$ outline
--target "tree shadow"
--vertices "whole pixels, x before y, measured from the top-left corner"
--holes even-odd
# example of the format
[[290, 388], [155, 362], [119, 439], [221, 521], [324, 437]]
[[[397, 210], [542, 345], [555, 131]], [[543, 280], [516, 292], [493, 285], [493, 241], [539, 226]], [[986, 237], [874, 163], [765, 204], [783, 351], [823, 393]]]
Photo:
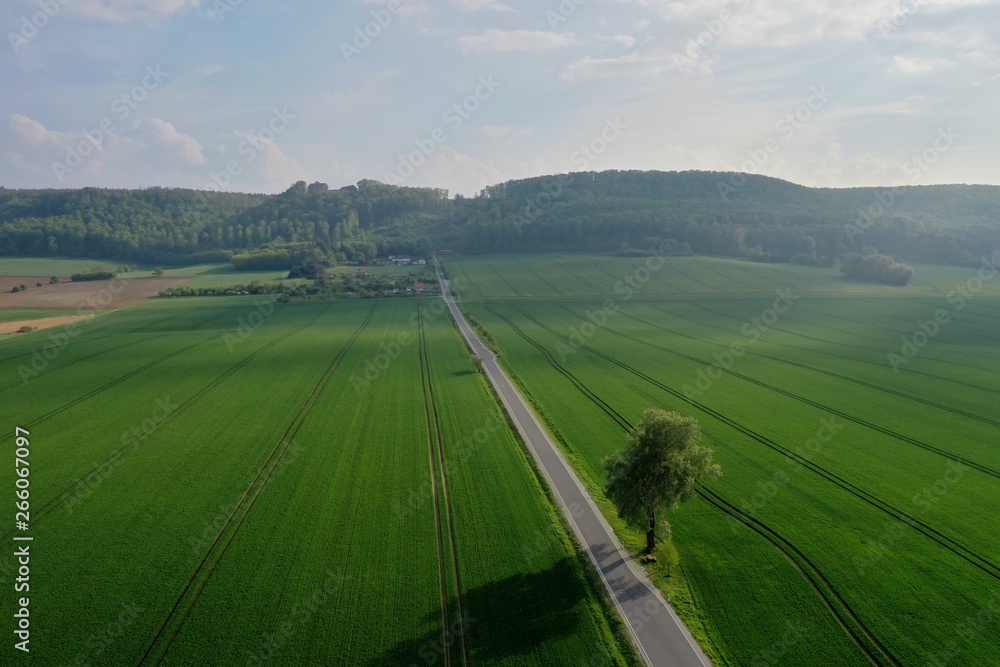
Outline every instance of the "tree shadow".
[[[461, 663], [461, 637], [464, 637], [470, 663], [480, 664], [503, 660], [518, 656], [529, 656], [540, 646], [576, 632], [588, 610], [583, 602], [587, 592], [578, 564], [570, 558], [563, 558], [547, 570], [525, 575], [517, 575], [465, 591], [462, 595], [463, 622], [458, 617], [456, 599], [449, 599], [450, 632], [447, 638], [437, 629], [422, 636], [401, 642], [367, 663], [369, 667], [444, 665], [445, 643], [450, 644], [453, 664]], [[439, 611], [421, 620], [430, 623], [441, 620]]]

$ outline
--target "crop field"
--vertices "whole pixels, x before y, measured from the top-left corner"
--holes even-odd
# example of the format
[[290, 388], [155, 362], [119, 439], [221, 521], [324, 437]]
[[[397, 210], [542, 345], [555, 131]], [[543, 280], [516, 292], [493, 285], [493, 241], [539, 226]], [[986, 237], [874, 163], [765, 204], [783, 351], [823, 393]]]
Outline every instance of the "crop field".
[[[684, 577], [658, 579], [718, 665], [1000, 665], [1000, 533], [995, 528], [1000, 509], [1000, 280], [990, 268], [919, 267], [912, 287], [870, 286], [841, 277], [834, 270], [706, 258], [632, 259], [576, 255], [450, 257], [446, 267], [463, 303], [496, 339], [504, 363], [538, 408], [608, 517], [615, 522], [613, 506], [602, 500], [603, 458], [623, 446], [626, 432], [648, 406], [672, 409], [697, 418], [724, 474], [669, 517]], [[625, 542], [639, 548], [642, 538], [616, 524]]]
[[[492, 665], [633, 664], [629, 647], [525, 454], [447, 315], [430, 300], [315, 303], [262, 306], [252, 297], [158, 300], [91, 319], [71, 334], [56, 328], [0, 342], [0, 385], [6, 425], [2, 440], [13, 451], [15, 425], [30, 432], [31, 652], [24, 662], [40, 665], [314, 665]], [[10, 555], [0, 560], [0, 578], [10, 587], [18, 567]], [[16, 476], [8, 465], [3, 484], [13, 490]], [[13, 524], [2, 533], [10, 545]]]

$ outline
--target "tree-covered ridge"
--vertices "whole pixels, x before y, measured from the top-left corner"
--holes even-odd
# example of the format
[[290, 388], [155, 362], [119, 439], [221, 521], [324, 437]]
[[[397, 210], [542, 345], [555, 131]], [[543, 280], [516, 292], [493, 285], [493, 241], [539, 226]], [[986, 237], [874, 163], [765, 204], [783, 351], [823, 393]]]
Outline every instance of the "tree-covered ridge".
[[792, 261], [830, 266], [852, 254], [883, 253], [904, 261], [971, 264], [983, 253], [1000, 249], [1000, 186], [936, 186], [834, 189], [809, 188], [769, 177], [730, 173], [609, 171], [568, 174], [511, 181], [486, 188], [474, 198], [448, 198], [446, 191], [429, 188], [397, 187], [369, 180], [337, 190], [320, 183], [298, 182], [280, 195], [253, 195], [156, 188], [140, 190], [0, 190], [0, 255], [57, 255], [145, 261], [158, 264], [218, 261], [273, 243], [314, 243], [340, 262], [396, 254], [428, 255], [433, 247], [469, 252], [572, 251], [626, 252], [689, 247], [694, 253], [744, 257], [761, 261]]
[[512, 181], [487, 188], [473, 203], [467, 218], [465, 244], [470, 250], [609, 250], [624, 242], [638, 248], [650, 237], [688, 243], [696, 253], [742, 256], [768, 261], [788, 261], [803, 252], [803, 239], [813, 239], [815, 259], [841, 257], [852, 251], [867, 254], [880, 251], [918, 262], [969, 263], [984, 249], [1000, 247], [1000, 186], [928, 186], [889, 188], [813, 189], [768, 177], [716, 172], [659, 172], [611, 171], [599, 173], [580, 173]]
[[80, 190], [0, 190], [0, 255], [116, 258], [166, 264], [193, 261], [227, 261], [230, 255], [273, 242], [314, 242], [345, 259], [354, 260], [386, 252], [414, 253], [430, 248], [422, 229], [444, 218], [451, 203], [440, 190], [390, 187], [373, 181], [362, 181], [358, 186], [340, 191], [309, 192], [304, 182], [295, 183], [287, 192], [275, 196], [209, 192], [175, 189], [114, 190], [91, 188]]

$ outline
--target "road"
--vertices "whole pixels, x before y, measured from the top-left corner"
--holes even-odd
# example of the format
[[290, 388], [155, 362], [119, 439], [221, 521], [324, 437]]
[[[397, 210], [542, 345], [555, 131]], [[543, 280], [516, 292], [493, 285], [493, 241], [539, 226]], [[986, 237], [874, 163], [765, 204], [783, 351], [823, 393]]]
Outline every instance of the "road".
[[449, 286], [437, 265], [445, 301], [473, 351], [483, 359], [483, 368], [500, 397], [526, 445], [544, 474], [567, 519], [601, 576], [640, 653], [650, 667], [706, 667], [710, 662], [675, 612], [645, 575], [641, 567], [631, 559], [581, 483], [524, 399], [498, 363], [494, 354], [482, 344], [462, 315], [451, 294]]

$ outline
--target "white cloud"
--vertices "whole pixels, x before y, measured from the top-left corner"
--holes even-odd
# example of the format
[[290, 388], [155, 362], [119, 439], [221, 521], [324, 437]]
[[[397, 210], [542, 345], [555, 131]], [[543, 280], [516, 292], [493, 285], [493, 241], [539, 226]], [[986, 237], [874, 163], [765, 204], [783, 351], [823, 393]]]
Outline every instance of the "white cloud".
[[598, 59], [587, 56], [569, 65], [560, 75], [563, 80], [571, 81], [616, 78], [650, 78], [675, 68], [669, 56], [655, 55], [645, 55], [637, 53], [634, 53], [615, 58]]
[[598, 35], [596, 37], [598, 41], [616, 43], [628, 48], [635, 47], [636, 41], [632, 36], [621, 34], [619, 34], [608, 36]]
[[143, 135], [155, 143], [166, 148], [177, 155], [186, 163], [192, 165], [200, 165], [206, 162], [203, 146], [192, 137], [179, 132], [173, 124], [159, 118], [151, 118], [134, 123], [135, 128]]
[[515, 11], [511, 7], [497, 0], [449, 0], [452, 5], [458, 7], [461, 11], [470, 12], [482, 11], [511, 12]]
[[185, 10], [197, 8], [201, 5], [202, 0], [72, 0], [66, 4], [67, 12], [90, 19], [118, 24], [122, 24], [134, 21], [143, 21], [150, 22], [165, 19]]
[[895, 70], [907, 75], [921, 75], [928, 74], [943, 68], [954, 66], [953, 62], [944, 59], [933, 58], [906, 57], [897, 55], [893, 57], [893, 63]]
[[575, 35], [541, 31], [527, 31], [523, 30], [505, 31], [493, 29], [487, 31], [480, 35], [459, 37], [456, 41], [463, 53], [507, 52], [511, 51], [530, 52], [542, 51], [566, 47], [579, 43]]

